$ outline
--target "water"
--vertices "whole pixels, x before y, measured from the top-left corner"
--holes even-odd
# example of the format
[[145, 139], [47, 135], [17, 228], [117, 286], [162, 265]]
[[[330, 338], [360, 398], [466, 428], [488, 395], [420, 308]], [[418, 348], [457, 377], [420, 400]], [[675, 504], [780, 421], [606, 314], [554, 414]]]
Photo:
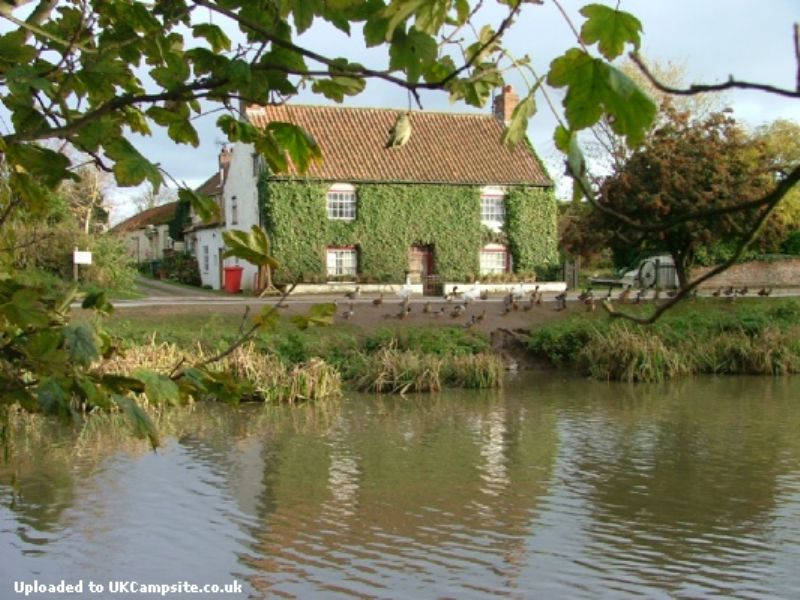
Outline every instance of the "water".
[[[630, 386], [531, 374], [509, 383], [503, 392], [458, 392], [411, 398], [355, 396], [325, 408], [202, 407], [169, 415], [166, 446], [155, 453], [101, 429], [78, 439], [55, 424], [24, 439], [15, 469], [0, 466], [0, 598], [15, 598], [14, 582], [104, 584], [106, 592], [81, 597], [148, 598], [156, 595], [108, 593], [109, 582], [242, 584], [242, 592], [204, 596], [219, 598], [490, 598], [703, 598], [797, 598], [800, 589], [800, 413], [800, 378], [691, 379], [664, 386]], [[54, 593], [31, 597], [77, 597]]]

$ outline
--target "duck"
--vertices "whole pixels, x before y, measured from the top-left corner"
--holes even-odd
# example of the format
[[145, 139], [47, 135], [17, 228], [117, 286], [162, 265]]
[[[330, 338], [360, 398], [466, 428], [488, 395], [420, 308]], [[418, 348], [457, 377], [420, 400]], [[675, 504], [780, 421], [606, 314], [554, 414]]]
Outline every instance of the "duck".
[[378, 307], [382, 305], [384, 297], [384, 293], [380, 293], [379, 297], [372, 300], [372, 302], [373, 306]]
[[431, 302], [429, 301], [427, 301], [423, 307], [422, 312], [426, 314], [430, 313], [431, 311]]
[[351, 300], [354, 300], [360, 297], [361, 293], [360, 290], [360, 286], [356, 286], [355, 290], [350, 291], [345, 294], [345, 297]]
[[348, 310], [344, 311], [341, 315], [341, 317], [347, 320], [351, 319], [354, 315], [354, 306], [353, 302], [350, 302]]

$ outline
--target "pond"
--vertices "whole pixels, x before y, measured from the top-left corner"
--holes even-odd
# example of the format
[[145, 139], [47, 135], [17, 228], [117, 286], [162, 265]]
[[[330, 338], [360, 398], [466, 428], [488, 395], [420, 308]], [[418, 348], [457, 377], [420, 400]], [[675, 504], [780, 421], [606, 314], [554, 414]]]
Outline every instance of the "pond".
[[[528, 373], [495, 392], [457, 392], [406, 398], [357, 395], [323, 407], [200, 406], [171, 413], [164, 424], [165, 444], [157, 453], [98, 426], [77, 439], [56, 423], [33, 429], [17, 449], [18, 462], [0, 467], [0, 598], [23, 597], [21, 585], [83, 585], [83, 597], [148, 598], [155, 585], [220, 585], [213, 598], [478, 598], [717, 597], [766, 598], [797, 597], [800, 577], [800, 378], [697, 378], [661, 386], [615, 384]], [[40, 598], [77, 597], [40, 586]]]

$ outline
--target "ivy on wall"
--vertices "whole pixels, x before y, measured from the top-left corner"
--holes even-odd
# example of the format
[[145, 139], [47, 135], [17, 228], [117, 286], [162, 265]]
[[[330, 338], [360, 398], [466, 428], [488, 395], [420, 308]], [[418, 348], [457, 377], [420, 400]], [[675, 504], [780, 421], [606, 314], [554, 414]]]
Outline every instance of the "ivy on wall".
[[[485, 243], [485, 230], [480, 221], [480, 187], [423, 184], [415, 185], [369, 183], [357, 185], [357, 218], [353, 221], [328, 220], [326, 210], [326, 194], [330, 184], [307, 181], [272, 180], [265, 174], [259, 182], [259, 194], [264, 222], [271, 239], [272, 251], [282, 266], [275, 275], [278, 281], [301, 277], [304, 282], [326, 282], [326, 246], [356, 246], [359, 251], [359, 278], [366, 282], [401, 282], [408, 267], [408, 252], [411, 245], [431, 245], [434, 249], [436, 272], [446, 280], [469, 280], [479, 277], [479, 250]], [[557, 261], [556, 236], [556, 207], [553, 191], [532, 187], [511, 190], [507, 197], [507, 235], [517, 271], [533, 271], [538, 265]]]
[[505, 229], [508, 237], [508, 243], [516, 270], [541, 272], [559, 263], [557, 224], [558, 212], [557, 203], [553, 189], [529, 186], [509, 188], [505, 197], [506, 219]]

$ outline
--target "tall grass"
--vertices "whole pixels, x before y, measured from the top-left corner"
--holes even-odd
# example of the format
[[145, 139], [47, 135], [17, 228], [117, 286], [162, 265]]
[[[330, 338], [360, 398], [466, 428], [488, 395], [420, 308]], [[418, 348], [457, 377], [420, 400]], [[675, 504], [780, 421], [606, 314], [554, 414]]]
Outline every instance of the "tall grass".
[[[285, 402], [316, 401], [338, 396], [341, 392], [341, 379], [336, 369], [319, 359], [289, 366], [276, 356], [260, 353], [252, 342], [238, 348], [230, 355], [208, 367], [213, 371], [227, 374], [237, 379], [245, 379], [252, 384], [252, 399], [268, 402]], [[168, 374], [185, 361], [187, 352], [174, 344], [166, 342], [157, 343], [153, 337], [149, 344], [130, 347], [102, 365], [103, 370], [126, 375], [132, 374], [140, 368]], [[202, 361], [209, 357], [208, 351], [198, 344], [191, 353], [192, 361]]]
[[624, 321], [582, 317], [573, 318], [532, 332], [529, 350], [556, 365], [571, 366], [595, 378], [628, 381], [658, 382], [688, 374], [743, 374], [776, 375], [800, 373], [800, 303], [794, 300], [740, 301], [735, 304], [710, 302], [680, 309], [664, 317], [652, 326], [644, 327]]

